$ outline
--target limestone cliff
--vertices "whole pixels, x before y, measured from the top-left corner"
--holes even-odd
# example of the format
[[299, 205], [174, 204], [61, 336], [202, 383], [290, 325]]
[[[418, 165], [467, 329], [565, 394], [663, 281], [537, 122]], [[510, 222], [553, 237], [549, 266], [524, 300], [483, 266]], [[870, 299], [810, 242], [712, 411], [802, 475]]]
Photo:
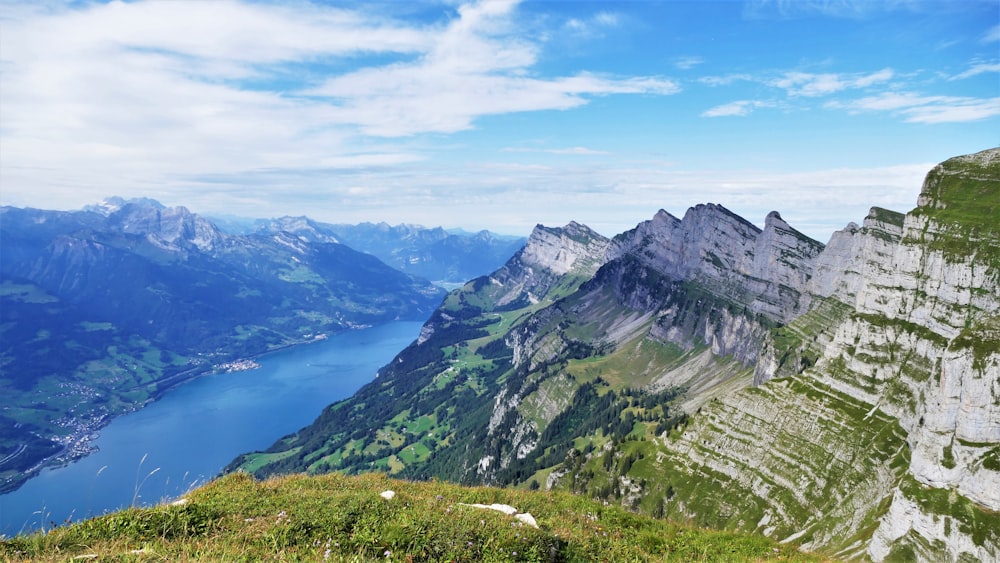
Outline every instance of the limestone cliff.
[[[875, 560], [912, 556], [922, 560], [995, 559], [1000, 555], [1000, 531], [995, 514], [1000, 508], [1000, 467], [995, 461], [1000, 448], [1000, 317], [1000, 272], [997, 268], [1000, 179], [1000, 149], [947, 161], [929, 173], [915, 210], [905, 215], [874, 207], [861, 228], [853, 224], [836, 233], [813, 264], [813, 277], [800, 287], [813, 298], [813, 310], [771, 334], [756, 369], [755, 383], [763, 386], [724, 398], [710, 407], [679, 441], [665, 441], [667, 449], [696, 474], [723, 473], [721, 480], [762, 504], [760, 527], [773, 533], [783, 524], [809, 547], [839, 546], [842, 555], [866, 554]], [[808, 496], [818, 488], [836, 503], [827, 510], [816, 510], [818, 500]], [[773, 496], [775, 482], [798, 497], [793, 503]], [[694, 493], [685, 510], [705, 510]], [[872, 428], [883, 428], [880, 439], [861, 437]], [[835, 452], [833, 461], [821, 451], [809, 453], [814, 445]], [[866, 451], [870, 444], [882, 441], [885, 446]], [[873, 527], [870, 539], [857, 531]]]
[[884, 560], [995, 560], [1000, 558], [1000, 233], [1000, 148], [944, 162], [928, 175], [915, 210], [905, 214], [874, 207], [860, 225], [850, 224], [824, 245], [799, 233], [773, 211], [761, 229], [716, 204], [694, 206], [680, 220], [664, 211], [609, 241], [577, 223], [558, 229], [536, 227], [526, 247], [498, 271], [450, 294], [419, 337], [354, 398], [329, 408], [313, 426], [239, 462], [259, 472], [385, 469], [395, 474], [501, 484], [523, 483], [585, 493], [638, 510], [715, 527], [749, 530], [845, 558]]

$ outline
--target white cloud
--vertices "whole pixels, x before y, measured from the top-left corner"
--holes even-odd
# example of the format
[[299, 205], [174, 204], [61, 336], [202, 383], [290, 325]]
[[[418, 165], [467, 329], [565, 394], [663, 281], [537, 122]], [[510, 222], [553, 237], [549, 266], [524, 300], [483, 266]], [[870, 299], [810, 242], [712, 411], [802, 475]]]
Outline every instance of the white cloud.
[[705, 62], [704, 58], [696, 56], [686, 56], [677, 58], [674, 62], [675, 67], [682, 70], [688, 70]]
[[618, 13], [606, 11], [601, 11], [587, 18], [571, 18], [563, 25], [566, 29], [575, 35], [582, 37], [595, 37], [601, 35], [604, 30], [618, 27], [622, 24], [623, 18]]
[[813, 17], [817, 15], [828, 17], [855, 19], [863, 19], [882, 12], [890, 12], [901, 9], [911, 9], [921, 6], [926, 3], [907, 0], [874, 1], [870, 0], [748, 0], [744, 5], [744, 16], [753, 19], [767, 19], [774, 18], [789, 19], [801, 17]]
[[594, 18], [595, 23], [599, 24], [606, 27], [615, 27], [621, 24], [621, 19], [619, 15], [611, 12], [603, 11], [595, 15]]
[[420, 30], [366, 20], [359, 14], [331, 8], [291, 9], [284, 7], [219, 0], [211, 2], [174, 3], [170, 2], [109, 3], [37, 17], [5, 27], [3, 57], [21, 64], [37, 61], [45, 62], [55, 55], [84, 57], [99, 54], [114, 56], [118, 53], [145, 49], [191, 57], [258, 65], [265, 63], [294, 60], [310, 56], [347, 54], [366, 51], [383, 52], [416, 52], [427, 47], [428, 36]]
[[710, 86], [726, 86], [739, 81], [755, 81], [758, 79], [751, 74], [741, 73], [735, 73], [721, 76], [708, 76], [699, 78], [697, 81]]
[[574, 76], [546, 79], [529, 77], [517, 72], [505, 72], [489, 68], [490, 57], [484, 57], [482, 67], [454, 68], [433, 59], [410, 65], [393, 65], [386, 67], [366, 69], [331, 79], [307, 94], [331, 98], [337, 102], [336, 118], [339, 122], [357, 124], [365, 134], [386, 137], [398, 137], [427, 132], [451, 133], [471, 128], [474, 121], [481, 116], [540, 110], [566, 110], [586, 104], [588, 97], [615, 94], [642, 94], [665, 95], [676, 93], [680, 88], [672, 81], [656, 77], [616, 78], [583, 73]]
[[561, 155], [578, 155], [585, 156], [606, 155], [611, 153], [605, 151], [597, 150], [585, 147], [578, 147], [543, 149], [541, 148], [520, 148], [508, 147], [501, 149], [501, 152], [526, 153], [543, 153]]
[[755, 108], [770, 107], [777, 105], [772, 102], [753, 100], [740, 100], [716, 106], [705, 111], [700, 114], [703, 117], [715, 117], [744, 116], [749, 115]]
[[974, 65], [967, 70], [948, 79], [951, 80], [956, 80], [968, 78], [981, 74], [988, 73], [1000, 73], [1000, 63], [980, 63]]
[[[518, 22], [515, 1], [489, 1], [458, 6], [458, 15], [442, 23], [401, 22], [366, 12], [313, 4], [278, 5], [221, 0], [209, 2], [125, 2], [4, 6], [0, 50], [3, 79], [0, 108], [3, 199], [8, 201], [46, 190], [60, 206], [90, 203], [112, 193], [140, 193], [153, 196], [170, 189], [188, 189], [202, 176], [276, 178], [275, 172], [329, 174], [352, 167], [362, 170], [416, 162], [425, 158], [420, 144], [392, 142], [391, 137], [469, 129], [482, 116], [514, 112], [569, 109], [587, 104], [593, 97], [620, 94], [668, 95], [680, 90], [673, 81], [657, 77], [610, 76], [578, 71], [567, 76], [544, 77], [533, 69], [542, 46]], [[595, 15], [593, 23], [613, 25], [618, 17], [607, 12]], [[239, 186], [222, 182], [219, 189], [239, 190]], [[380, 66], [362, 66], [375, 55]], [[277, 182], [276, 191], [289, 188]]]
[[844, 90], [865, 88], [891, 79], [895, 73], [889, 68], [867, 74], [847, 74], [825, 73], [818, 74], [801, 72], [786, 72], [782, 77], [768, 81], [769, 85], [786, 90], [789, 96], [815, 97], [828, 95]]
[[701, 114], [701, 116], [706, 117], [743, 116], [749, 114], [752, 109], [753, 102], [749, 101], [737, 101], [713, 107]]
[[989, 43], [996, 42], [1000, 41], [1000, 24], [997, 24], [988, 30], [980, 40], [980, 43]]
[[1000, 115], [1000, 97], [990, 98], [977, 98], [953, 96], [923, 96], [912, 93], [885, 93], [880, 95], [867, 97], [848, 102], [831, 102], [826, 105], [832, 109], [845, 109], [853, 113], [868, 111], [887, 111], [903, 117], [905, 121], [926, 124], [976, 121]]

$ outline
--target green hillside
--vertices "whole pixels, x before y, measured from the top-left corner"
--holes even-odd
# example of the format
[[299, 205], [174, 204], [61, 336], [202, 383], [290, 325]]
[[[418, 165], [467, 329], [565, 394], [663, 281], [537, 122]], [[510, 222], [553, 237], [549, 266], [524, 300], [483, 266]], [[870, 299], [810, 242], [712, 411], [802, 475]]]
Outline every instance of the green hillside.
[[[574, 495], [481, 487], [471, 488], [437, 482], [418, 483], [393, 480], [379, 473], [355, 477], [333, 474], [315, 477], [289, 476], [259, 482], [239, 472], [220, 479], [190, 493], [185, 504], [132, 509], [31, 535], [0, 541], [0, 559], [7, 561], [224, 561], [684, 561], [823, 561], [821, 557], [799, 553], [792, 544], [782, 545], [763, 537], [707, 530], [643, 516]], [[537, 528], [503, 513], [467, 505], [504, 503], [536, 519]], [[396, 495], [387, 501], [380, 493], [389, 489]]]

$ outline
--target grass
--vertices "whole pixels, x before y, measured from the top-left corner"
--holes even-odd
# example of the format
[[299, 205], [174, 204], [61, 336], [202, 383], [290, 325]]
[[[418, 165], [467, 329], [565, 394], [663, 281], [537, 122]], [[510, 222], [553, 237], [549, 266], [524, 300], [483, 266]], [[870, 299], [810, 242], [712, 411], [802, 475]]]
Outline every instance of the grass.
[[[667, 370], [664, 366], [674, 366], [678, 364], [678, 359], [684, 356], [685, 350], [674, 344], [660, 342], [653, 339], [642, 337], [620, 347], [610, 354], [569, 361], [565, 371], [575, 376], [582, 382], [591, 381], [599, 376], [609, 383], [613, 389], [645, 386]], [[643, 329], [642, 335], [648, 331]]]
[[[761, 536], [714, 531], [642, 516], [572, 494], [477, 487], [472, 488], [438, 482], [405, 482], [374, 473], [351, 478], [337, 473], [318, 477], [288, 476], [261, 482], [239, 472], [222, 478], [190, 493], [186, 504], [127, 510], [30, 535], [0, 541], [0, 560], [58, 561], [96, 559], [103, 561], [283, 560], [288, 561], [650, 561], [819, 561], [824, 560]], [[511, 505], [534, 516], [540, 528], [534, 528], [499, 512], [466, 506], [473, 503]], [[397, 496], [387, 501], [379, 494], [391, 489]]]
[[926, 204], [914, 210], [912, 214], [929, 216], [945, 230], [928, 242], [930, 249], [944, 252], [945, 257], [961, 260], [974, 258], [977, 263], [995, 269], [1000, 269], [1000, 255], [995, 244], [989, 244], [998, 237], [997, 218], [1000, 214], [1000, 160], [994, 159], [988, 161], [977, 159], [976, 154], [947, 160], [928, 174], [922, 197]]

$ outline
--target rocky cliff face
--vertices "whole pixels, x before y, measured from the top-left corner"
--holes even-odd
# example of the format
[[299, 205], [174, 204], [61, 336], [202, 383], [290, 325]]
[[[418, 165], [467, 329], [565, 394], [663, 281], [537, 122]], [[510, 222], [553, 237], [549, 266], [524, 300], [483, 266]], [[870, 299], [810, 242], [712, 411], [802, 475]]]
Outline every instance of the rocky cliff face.
[[572, 222], [562, 228], [549, 228], [539, 225], [533, 230], [525, 247], [497, 272], [490, 276], [491, 283], [504, 287], [504, 295], [498, 299], [498, 305], [503, 306], [517, 299], [525, 298], [531, 302], [537, 303], [563, 276], [570, 275], [579, 280], [591, 278], [606, 261], [610, 241], [582, 224]]
[[[928, 175], [915, 210], [905, 215], [874, 208], [861, 227], [853, 224], [836, 233], [813, 264], [813, 277], [799, 287], [812, 296], [813, 310], [770, 336], [756, 369], [755, 382], [762, 387], [722, 399], [678, 441], [665, 445], [688, 465], [693, 458], [704, 465], [693, 473], [715, 470], [728, 473], [727, 484], [763, 501], [765, 529], [781, 522], [811, 546], [841, 546], [843, 555], [866, 555], [876, 560], [912, 556], [922, 560], [995, 559], [1000, 553], [996, 513], [1000, 506], [1000, 467], [994, 460], [1000, 449], [1000, 350], [996, 336], [1000, 291], [996, 262], [999, 216], [996, 203], [1000, 182], [997, 149], [945, 162]], [[771, 482], [777, 474], [790, 471], [801, 482], [815, 487], [836, 477], [861, 495], [833, 489], [838, 505], [851, 507], [839, 518], [836, 510], [807, 515], [814, 499], [797, 503], [801, 518], [754, 481]], [[768, 435], [778, 427], [783, 436], [849, 453], [855, 469], [865, 467], [866, 479], [850, 479], [851, 469], [827, 464], [819, 451], [813, 457], [802, 444], [783, 449], [781, 436]], [[874, 424], [894, 439], [886, 450], [865, 451], [870, 441], [857, 438]], [[870, 539], [845, 541], [861, 522], [874, 531]], [[766, 435], [775, 446], [764, 457], [745, 450], [763, 442]], [[785, 388], [805, 384], [811, 388], [787, 396]], [[782, 485], [792, 491], [809, 491], [793, 482]], [[843, 414], [863, 411], [865, 416], [843, 420]]]
[[[655, 514], [690, 519], [702, 525], [750, 530], [846, 558], [885, 560], [993, 560], [1000, 557], [998, 503], [1000, 467], [1000, 279], [1000, 149], [947, 161], [929, 174], [916, 208], [906, 215], [874, 207], [861, 225], [851, 223], [824, 245], [803, 236], [772, 212], [761, 230], [718, 205], [696, 205], [679, 220], [664, 211], [609, 241], [574, 223], [562, 229], [536, 228], [526, 248], [503, 268], [449, 295], [418, 341], [381, 372], [379, 382], [324, 414], [312, 427], [243, 463], [264, 470], [361, 470], [374, 466], [412, 477], [436, 476], [473, 482], [530, 483], [589, 494]], [[316, 461], [302, 468], [289, 461], [292, 452]], [[423, 436], [410, 435], [413, 427], [431, 430]]]

